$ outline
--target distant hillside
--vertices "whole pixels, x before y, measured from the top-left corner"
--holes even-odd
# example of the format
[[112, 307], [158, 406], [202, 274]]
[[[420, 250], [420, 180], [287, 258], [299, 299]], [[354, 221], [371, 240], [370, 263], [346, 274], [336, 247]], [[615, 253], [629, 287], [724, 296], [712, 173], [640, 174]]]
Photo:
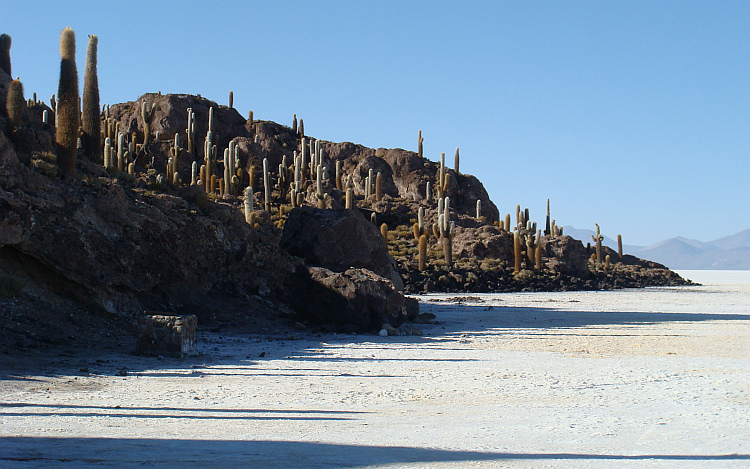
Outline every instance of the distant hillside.
[[[623, 249], [625, 253], [664, 264], [672, 269], [697, 270], [750, 270], [750, 228], [733, 235], [723, 237], [713, 241], [706, 242], [680, 237], [668, 239], [649, 246], [624, 245]], [[566, 225], [563, 232], [585, 243], [590, 242], [594, 231], [590, 230], [582, 230]], [[604, 244], [617, 250], [617, 241], [605, 236]]]

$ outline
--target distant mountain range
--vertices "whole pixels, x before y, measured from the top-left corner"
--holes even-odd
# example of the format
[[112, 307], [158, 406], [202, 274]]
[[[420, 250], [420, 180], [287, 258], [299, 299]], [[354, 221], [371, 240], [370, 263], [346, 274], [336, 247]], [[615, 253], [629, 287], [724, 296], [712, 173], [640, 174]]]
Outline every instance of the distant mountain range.
[[[661, 263], [672, 269], [693, 270], [750, 270], [750, 228], [735, 234], [707, 242], [679, 237], [668, 239], [649, 246], [623, 245], [624, 253], [634, 255], [641, 258]], [[564, 226], [563, 233], [581, 241], [585, 244], [592, 241], [591, 236], [595, 231], [577, 229], [570, 226]], [[605, 236], [603, 244], [617, 250], [617, 241]]]

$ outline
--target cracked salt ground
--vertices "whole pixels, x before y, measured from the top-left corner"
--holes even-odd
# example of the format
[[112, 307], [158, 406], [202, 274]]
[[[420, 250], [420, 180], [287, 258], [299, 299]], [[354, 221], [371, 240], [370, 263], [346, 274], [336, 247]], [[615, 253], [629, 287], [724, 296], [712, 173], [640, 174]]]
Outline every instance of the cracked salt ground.
[[[264, 337], [207, 334], [200, 343], [202, 356], [184, 360], [137, 357], [124, 354], [74, 360], [37, 373], [34, 369], [2, 373], [0, 383], [0, 467], [172, 466], [328, 467], [510, 467], [659, 468], [748, 467], [750, 461], [750, 280], [729, 286], [696, 278], [707, 286], [603, 292], [523, 293], [515, 294], [420, 297], [423, 311], [437, 314], [438, 324], [420, 325], [423, 336], [331, 335], [295, 334], [294, 340], [268, 340]], [[126, 368], [126, 377], [115, 374]]]

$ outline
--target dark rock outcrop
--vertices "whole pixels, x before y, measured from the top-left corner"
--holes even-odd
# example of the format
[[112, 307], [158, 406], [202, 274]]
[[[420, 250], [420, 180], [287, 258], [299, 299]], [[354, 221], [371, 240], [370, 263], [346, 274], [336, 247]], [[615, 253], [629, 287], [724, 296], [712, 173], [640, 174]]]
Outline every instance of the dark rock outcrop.
[[393, 257], [389, 254], [385, 241], [377, 228], [356, 210], [322, 210], [310, 207], [293, 208], [286, 221], [280, 244], [281, 248], [293, 255], [303, 258], [307, 264], [324, 267], [337, 272], [342, 272], [352, 268], [360, 268], [367, 269], [387, 279], [394, 284], [397, 289], [402, 290], [404, 286]]
[[405, 298], [390, 281], [366, 269], [348, 269], [343, 272], [337, 272], [321, 267], [300, 266], [290, 281], [290, 290], [294, 290], [290, 297], [290, 302], [300, 316], [314, 321], [318, 323], [339, 325], [345, 331], [364, 331], [380, 329], [385, 323], [397, 327], [407, 320], [409, 314]]

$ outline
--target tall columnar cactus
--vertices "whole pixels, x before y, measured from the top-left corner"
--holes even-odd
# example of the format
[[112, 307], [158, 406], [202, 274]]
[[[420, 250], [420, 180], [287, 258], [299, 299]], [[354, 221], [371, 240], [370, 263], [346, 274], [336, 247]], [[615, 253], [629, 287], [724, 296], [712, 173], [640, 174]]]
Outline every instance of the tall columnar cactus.
[[426, 183], [425, 194], [425, 199], [427, 202], [431, 202], [432, 201], [431, 184], [428, 180]]
[[298, 123], [296, 114], [293, 114], [292, 132], [292, 134], [296, 134], [297, 132]]
[[542, 270], [543, 259], [542, 250], [542, 246], [540, 242], [536, 242], [535, 262], [536, 260], [535, 268], [538, 272]]
[[419, 240], [420, 236], [427, 233], [427, 230], [424, 223], [424, 209], [421, 205], [418, 210], [418, 214], [417, 223], [414, 224], [413, 229], [414, 235], [416, 240]]
[[388, 227], [386, 223], [382, 223], [380, 227], [381, 234], [383, 237], [386, 244], [387, 244], [389, 240], [388, 231]]
[[263, 164], [264, 192], [264, 197], [265, 211], [270, 213], [271, 207], [270, 203], [271, 195], [271, 190], [270, 175], [268, 169], [268, 159], [264, 157]]
[[316, 174], [316, 197], [318, 201], [318, 209], [325, 209], [327, 204], [327, 200], [329, 199], [329, 195], [323, 192], [322, 185], [322, 165], [319, 165]]
[[112, 157], [113, 150], [111, 143], [111, 138], [107, 137], [105, 140], [104, 151], [104, 168], [109, 168], [113, 166]]
[[195, 132], [195, 114], [192, 108], [187, 108], [187, 126], [186, 130], [187, 138], [187, 152], [191, 154], [191, 155], [195, 155], [195, 148], [194, 144]]
[[96, 35], [90, 35], [88, 40], [85, 67], [83, 97], [82, 102], [83, 105], [81, 126], [83, 131], [82, 140], [85, 153], [91, 159], [98, 159], [101, 154], [101, 143], [100, 138], [101, 128], [100, 105], [98, 80], [97, 71], [97, 53], [98, 39]]
[[460, 160], [459, 153], [459, 149], [457, 146], [454, 159], [454, 170], [456, 174], [460, 174], [459, 167]]
[[511, 231], [511, 217], [510, 213], [506, 213], [505, 222], [505, 230], [507, 231]]
[[353, 188], [349, 187], [346, 189], [345, 208], [351, 211], [354, 207], [354, 195]]
[[125, 154], [127, 150], [125, 148], [125, 142], [126, 138], [123, 132], [118, 134], [117, 149], [117, 168], [121, 171], [125, 171]]
[[23, 94], [23, 85], [19, 79], [15, 79], [9, 83], [7, 91], [6, 104], [6, 110], [11, 126], [17, 129], [21, 127], [26, 104]]
[[482, 204], [480, 199], [479, 198], [476, 202], [476, 219], [479, 220], [481, 219], [482, 215]]
[[171, 168], [171, 172], [168, 176], [170, 181], [174, 181], [175, 175], [179, 173], [179, 164], [180, 158], [183, 152], [183, 148], [180, 147], [179, 134], [175, 133], [174, 146], [170, 148], [170, 152], [173, 162]]
[[152, 103], [151, 107], [149, 108], [145, 99], [143, 99], [141, 107], [141, 116], [143, 120], [144, 136], [144, 141], [143, 143], [144, 149], [149, 142], [151, 126], [150, 128], [150, 122], [153, 116], [156, 103]]
[[427, 241], [427, 235], [423, 234], [419, 237], [418, 244], [418, 267], [419, 271], [424, 271], [426, 268]]
[[618, 253], [619, 261], [623, 263], [623, 250], [622, 237], [619, 233], [617, 237], [618, 249]]
[[254, 211], [254, 199], [253, 188], [249, 185], [244, 192], [244, 210], [245, 216], [247, 223], [252, 224], [251, 217]]
[[337, 190], [343, 190], [342, 179], [341, 165], [341, 161], [340, 160], [336, 160], [335, 167], [335, 186]]
[[441, 154], [440, 166], [439, 166], [437, 182], [436, 181], [438, 192], [438, 198], [442, 200], [445, 196], [445, 193], [447, 184], [446, 183], [445, 160], [445, 154], [443, 151]]
[[423, 157], [423, 142], [424, 140], [422, 136], [422, 130], [419, 130], [418, 135], [418, 157], [421, 158]]
[[517, 229], [513, 231], [514, 255], [514, 274], [519, 273], [522, 268], [522, 241], [520, 232]]
[[450, 199], [445, 196], [443, 207], [438, 219], [438, 223], [443, 246], [444, 257], [445, 261], [448, 266], [452, 266], [452, 240], [455, 229], [455, 223], [450, 220]]
[[231, 110], [233, 107], [233, 91], [230, 90], [229, 95], [229, 101], [228, 106]]
[[11, 41], [12, 43], [11, 37], [7, 34], [2, 34], [0, 37], [0, 69], [4, 70], [8, 75], [8, 76], [12, 76], [11, 71], [11, 60], [10, 55]]
[[191, 166], [191, 185], [196, 185], [198, 182], [198, 170], [199, 170], [197, 161], [193, 161], [192, 165]]
[[253, 124], [254, 122], [254, 115], [253, 110], [251, 110], [249, 111], [248, 122], [249, 124]]
[[383, 178], [381, 172], [378, 172], [376, 176], [375, 193], [375, 199], [378, 201], [382, 200], [383, 194]]
[[72, 29], [68, 28], [62, 31], [60, 45], [61, 55], [60, 76], [57, 97], [57, 110], [56, 149], [58, 165], [63, 177], [71, 176], [75, 171], [77, 151], [78, 135], [80, 124], [78, 77], [75, 59], [75, 36]]
[[598, 224], [594, 224], [596, 225], [596, 235], [592, 235], [592, 239], [596, 242], [596, 265], [598, 266], [602, 263], [603, 259], [602, 254], [602, 243], [603, 237], [600, 233], [600, 229]]
[[304, 136], [305, 135], [304, 130], [304, 123], [303, 119], [300, 118], [299, 123], [299, 127], [298, 132], [300, 137]]

